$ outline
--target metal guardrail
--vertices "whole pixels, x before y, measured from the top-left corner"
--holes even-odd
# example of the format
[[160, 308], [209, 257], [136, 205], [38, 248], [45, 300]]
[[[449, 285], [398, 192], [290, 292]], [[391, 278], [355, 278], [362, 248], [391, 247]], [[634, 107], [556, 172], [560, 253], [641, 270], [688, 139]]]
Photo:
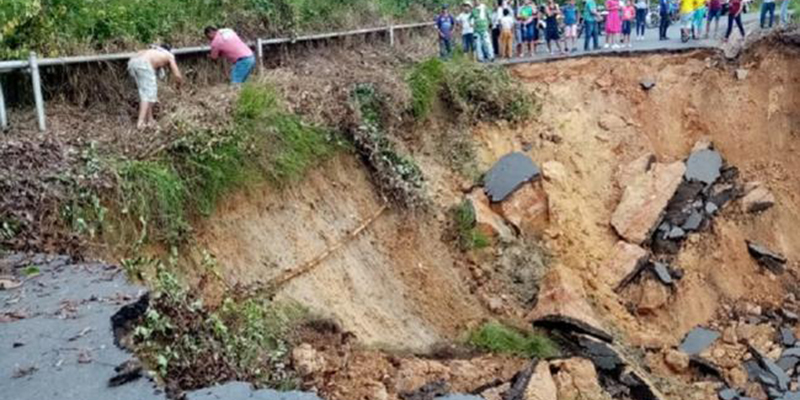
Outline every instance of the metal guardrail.
[[[22, 60], [0, 61], [0, 74], [22, 69], [31, 74], [39, 131], [46, 131], [46, 118], [39, 71], [40, 67], [61, 66], [75, 64], [126, 60], [134, 56], [135, 52], [82, 56], [77, 56], [39, 59], [35, 52], [31, 52], [28, 60]], [[435, 25], [431, 22], [424, 22], [354, 30], [343, 32], [326, 33], [306, 35], [290, 38], [259, 39], [248, 44], [256, 49], [259, 65], [259, 69], [263, 68], [263, 48], [270, 45], [291, 44], [312, 41], [382, 32], [387, 32], [389, 36], [389, 44], [393, 47], [395, 43], [395, 31], [421, 28]], [[174, 49], [173, 53], [178, 56], [203, 53], [211, 51], [209, 45]], [[0, 129], [7, 129], [8, 121], [2, 86], [0, 84]]]

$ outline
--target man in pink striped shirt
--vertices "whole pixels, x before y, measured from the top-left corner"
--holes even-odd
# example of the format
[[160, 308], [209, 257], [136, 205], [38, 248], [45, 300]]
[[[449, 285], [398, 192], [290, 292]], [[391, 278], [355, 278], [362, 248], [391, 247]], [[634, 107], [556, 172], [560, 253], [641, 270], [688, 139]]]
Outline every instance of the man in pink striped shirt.
[[225, 28], [221, 29], [211, 26], [205, 28], [205, 35], [211, 42], [211, 52], [210, 57], [215, 60], [221, 55], [230, 61], [233, 65], [231, 72], [231, 80], [232, 84], [237, 85], [246, 81], [250, 74], [255, 64], [255, 58], [251, 49], [240, 38], [232, 29]]

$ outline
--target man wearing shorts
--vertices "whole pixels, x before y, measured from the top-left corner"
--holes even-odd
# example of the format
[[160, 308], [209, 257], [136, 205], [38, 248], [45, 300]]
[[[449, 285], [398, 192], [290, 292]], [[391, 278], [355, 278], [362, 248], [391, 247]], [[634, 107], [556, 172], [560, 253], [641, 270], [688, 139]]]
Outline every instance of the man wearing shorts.
[[722, 0], [708, 0], [708, 16], [707, 20], [705, 38], [708, 40], [711, 26], [711, 22], [714, 21], [714, 27], [715, 39], [718, 35], [719, 21], [721, 17], [722, 13]]
[[568, 4], [564, 6], [562, 10], [565, 27], [565, 43], [566, 51], [577, 52], [577, 35], [578, 29], [577, 22], [578, 24], [576, 1], [574, 0], [570, 0]]
[[536, 50], [536, 40], [538, 40], [537, 29], [537, 21], [535, 17], [538, 11], [534, 5], [533, 5], [531, 0], [525, 0], [524, 5], [520, 8], [518, 18], [522, 27], [522, 40], [524, 45], [527, 45], [529, 55], [532, 57]]
[[158, 88], [156, 72], [159, 69], [169, 67], [175, 78], [179, 87], [183, 82], [183, 77], [178, 67], [174, 56], [170, 51], [169, 46], [162, 45], [160, 46], [153, 46], [149, 49], [138, 52], [135, 56], [130, 59], [128, 63], [128, 71], [131, 76], [136, 82], [140, 99], [139, 113], [137, 123], [137, 129], [144, 129], [154, 123], [153, 112], [154, 105], [157, 101]]
[[255, 65], [255, 58], [251, 49], [240, 38], [232, 29], [218, 29], [212, 26], [205, 27], [205, 35], [211, 42], [211, 51], [210, 55], [211, 59], [215, 60], [221, 55], [230, 61], [233, 65], [231, 72], [231, 84], [236, 85], [244, 83], [247, 79]]

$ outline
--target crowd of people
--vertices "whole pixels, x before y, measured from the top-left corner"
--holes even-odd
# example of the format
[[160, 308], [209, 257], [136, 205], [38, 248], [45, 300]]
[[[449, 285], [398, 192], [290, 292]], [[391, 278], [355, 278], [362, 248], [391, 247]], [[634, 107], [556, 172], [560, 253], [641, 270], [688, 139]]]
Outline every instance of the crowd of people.
[[[573, 0], [561, 0], [563, 5], [555, 0], [545, 0], [541, 3], [533, 0], [498, 0], [493, 8], [487, 5], [487, 0], [461, 2], [459, 11], [451, 13], [449, 6], [443, 5], [440, 13], [435, 20], [439, 38], [440, 54], [442, 58], [450, 57], [454, 49], [457, 31], [461, 36], [461, 50], [467, 54], [473, 54], [480, 62], [490, 62], [498, 58], [505, 58], [533, 56], [542, 44], [550, 55], [563, 55], [578, 51], [579, 37], [583, 35], [584, 51], [599, 50], [601, 30], [605, 38], [603, 47], [615, 49], [634, 47], [634, 41], [644, 41], [648, 22], [656, 18], [659, 22], [659, 40], [669, 40], [668, 31], [674, 17], [679, 15], [681, 41], [710, 37], [712, 24], [715, 38], [719, 38], [719, 21], [726, 14], [728, 21], [727, 31], [720, 39], [727, 41], [736, 25], [741, 36], [745, 36], [742, 14], [746, 0], [658, 0], [658, 8], [651, 10], [649, 0], [604, 0], [602, 11], [595, 0], [582, 0], [580, 6]], [[780, 20], [787, 24], [789, 0], [763, 0], [761, 12], [761, 28], [771, 28], [775, 21], [776, 1], [782, 1]]]

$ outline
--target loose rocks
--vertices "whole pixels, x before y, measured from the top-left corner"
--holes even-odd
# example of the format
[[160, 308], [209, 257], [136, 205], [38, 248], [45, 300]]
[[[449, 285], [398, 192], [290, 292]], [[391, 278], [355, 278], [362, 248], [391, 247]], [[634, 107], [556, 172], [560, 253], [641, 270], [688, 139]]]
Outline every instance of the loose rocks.
[[711, 185], [720, 177], [722, 165], [722, 157], [717, 151], [706, 149], [692, 153], [686, 164], [686, 171], [685, 176], [688, 181], [697, 181], [702, 182], [707, 185]]
[[768, 189], [759, 183], [756, 183], [754, 187], [742, 198], [742, 204], [745, 211], [752, 213], [757, 213], [771, 208], [775, 202], [775, 197]]
[[784, 271], [786, 262], [787, 262], [786, 258], [781, 255], [771, 251], [765, 247], [755, 243], [747, 241], [748, 253], [761, 265], [776, 274], [780, 274]]
[[720, 335], [718, 332], [703, 328], [698, 327], [689, 332], [689, 333], [679, 347], [679, 350], [689, 355], [695, 355], [700, 353], [710, 346]]

